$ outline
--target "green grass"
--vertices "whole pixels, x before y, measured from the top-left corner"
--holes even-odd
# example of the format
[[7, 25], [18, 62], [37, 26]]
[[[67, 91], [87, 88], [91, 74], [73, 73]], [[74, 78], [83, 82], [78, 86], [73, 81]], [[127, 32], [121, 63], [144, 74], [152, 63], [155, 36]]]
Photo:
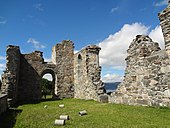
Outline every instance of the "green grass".
[[[170, 109], [166, 108], [154, 108], [150, 107], [132, 106], [124, 105], [108, 104], [100, 103], [93, 101], [89, 101], [73, 99], [63, 99], [65, 100], [49, 101], [43, 102], [36, 104], [32, 104], [22, 105], [15, 109], [12, 109], [4, 115], [4, 118], [0, 119], [0, 128], [10, 127], [19, 128], [54, 128], [58, 127], [65, 128], [170, 128]], [[70, 116], [70, 120], [66, 121], [66, 126], [54, 126], [54, 120], [59, 118], [58, 117], [63, 114], [66, 114]], [[78, 112], [82, 110], [86, 110], [88, 114], [83, 116], [79, 116]], [[63, 104], [66, 106], [63, 108], [59, 108], [58, 105]], [[44, 105], [48, 105], [47, 109], [44, 108]]]

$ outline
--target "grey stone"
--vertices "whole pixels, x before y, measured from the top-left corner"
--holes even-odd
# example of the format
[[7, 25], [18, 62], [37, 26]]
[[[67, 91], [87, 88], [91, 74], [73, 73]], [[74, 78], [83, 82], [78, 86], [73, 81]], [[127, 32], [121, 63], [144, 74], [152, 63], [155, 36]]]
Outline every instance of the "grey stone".
[[108, 95], [100, 95], [99, 97], [99, 101], [103, 103], [108, 103]]
[[99, 56], [100, 47], [93, 45], [86, 47], [77, 54], [74, 55], [74, 45], [72, 41], [68, 40], [64, 40], [61, 44], [56, 44], [52, 49], [52, 62], [44, 62], [43, 53], [40, 51], [35, 51], [31, 53], [27, 54], [21, 54], [19, 46], [15, 46], [9, 45], [6, 51], [7, 55], [6, 59], [6, 70], [2, 76], [2, 85], [1, 89], [2, 93], [7, 94], [9, 100], [10, 106], [14, 105], [17, 102], [23, 102], [36, 100], [40, 101], [42, 96], [41, 89], [41, 79], [44, 74], [49, 73], [53, 76], [53, 98], [57, 99], [66, 98], [74, 98], [72, 97], [83, 99], [89, 99], [98, 100], [98, 96], [104, 94], [103, 83], [100, 78], [101, 68], [99, 65]]
[[170, 21], [169, 23], [170, 17], [170, 5], [168, 5], [168, 7], [163, 11], [159, 14], [160, 22], [162, 29], [165, 41], [165, 49], [161, 50], [157, 42], [153, 42], [152, 39], [147, 36], [141, 35], [136, 36], [136, 37], [132, 42], [129, 47], [130, 48], [126, 51], [128, 52], [126, 59], [127, 66], [125, 72], [125, 76], [123, 81], [116, 91], [110, 95], [109, 100], [110, 103], [123, 103], [131, 105], [148, 105], [165, 106], [169, 106], [170, 98], [170, 93], [169, 89], [170, 89], [170, 54]]

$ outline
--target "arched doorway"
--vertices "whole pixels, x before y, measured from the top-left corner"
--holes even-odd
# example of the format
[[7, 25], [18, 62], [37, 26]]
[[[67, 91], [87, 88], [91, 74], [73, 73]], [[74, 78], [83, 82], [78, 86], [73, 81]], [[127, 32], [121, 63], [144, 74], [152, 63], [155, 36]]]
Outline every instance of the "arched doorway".
[[54, 92], [55, 92], [54, 88], [55, 90], [55, 86], [56, 82], [55, 84], [56, 79], [54, 71], [50, 69], [47, 69], [43, 71], [41, 75], [41, 92], [42, 100], [48, 100], [53, 99], [53, 97], [55, 96]]

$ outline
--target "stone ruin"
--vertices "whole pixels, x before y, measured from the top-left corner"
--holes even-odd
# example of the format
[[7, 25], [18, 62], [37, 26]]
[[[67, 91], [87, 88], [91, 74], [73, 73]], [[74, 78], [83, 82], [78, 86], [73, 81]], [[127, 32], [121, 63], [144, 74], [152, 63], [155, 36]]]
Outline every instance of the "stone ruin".
[[41, 81], [44, 74], [49, 73], [53, 76], [53, 98], [61, 99], [62, 98], [74, 98], [72, 97], [83, 99], [91, 99], [98, 100], [98, 96], [104, 92], [102, 80], [101, 82], [100, 78], [100, 74], [101, 68], [99, 65], [99, 54], [100, 48], [97, 46], [88, 46], [76, 54], [74, 56], [74, 45], [72, 41], [68, 41], [64, 40], [61, 44], [56, 44], [52, 49], [52, 62], [44, 62], [43, 53], [39, 51], [35, 51], [29, 54], [21, 54], [19, 47], [10, 45], [7, 47], [6, 54], [6, 69], [2, 77], [2, 85], [1, 89], [2, 93], [8, 95], [8, 101], [10, 105], [12, 105], [18, 102], [20, 103], [23, 102], [36, 100], [40, 101], [42, 96], [41, 87]]
[[126, 60], [127, 65], [123, 82], [119, 86], [117, 90], [109, 95], [105, 94], [103, 83], [100, 79], [101, 68], [99, 65], [99, 55], [100, 47], [94, 45], [88, 46], [75, 54], [73, 53], [74, 49], [74, 45], [72, 41], [67, 41], [65, 40], [60, 44], [55, 45], [52, 49], [52, 62], [44, 62], [42, 52], [38, 51], [33, 52], [29, 54], [21, 54], [18, 46], [12, 46], [10, 45], [7, 47], [6, 68], [2, 77], [2, 85], [1, 90], [3, 94], [7, 94], [9, 104], [12, 105], [18, 102], [37, 100], [41, 100], [41, 80], [43, 75], [47, 73], [51, 74], [53, 78], [53, 98], [68, 98], [91, 99], [98, 101], [105, 102], [126, 104], [133, 105], [156, 106], [166, 106], [170, 107], [170, 0], [168, 7], [159, 14], [160, 23], [162, 28], [165, 44], [165, 49], [161, 50], [158, 43], [152, 41], [150, 37], [142, 35], [137, 35], [135, 39], [132, 42], [127, 51], [128, 54]]
[[101, 68], [99, 65], [99, 57], [98, 55], [101, 48], [97, 46], [93, 45], [89, 46], [88, 46], [84, 49], [74, 55], [74, 87], [75, 91], [74, 96], [75, 98], [84, 99], [91, 99], [98, 100], [99, 97], [98, 96], [103, 94], [104, 93], [103, 86], [103, 82], [100, 80]]
[[159, 14], [160, 23], [161, 25], [164, 37], [165, 45], [165, 49], [161, 50], [157, 43], [152, 41], [152, 39], [147, 36], [139, 35], [135, 37], [137, 38], [133, 40], [127, 51], [128, 55], [126, 59], [127, 66], [125, 72], [124, 80], [123, 81], [115, 92], [112, 93], [109, 97], [109, 102], [113, 103], [117, 103], [133, 105], [157, 106], [166, 106], [170, 107], [170, 1], [169, 4], [167, 8], [160, 13]]

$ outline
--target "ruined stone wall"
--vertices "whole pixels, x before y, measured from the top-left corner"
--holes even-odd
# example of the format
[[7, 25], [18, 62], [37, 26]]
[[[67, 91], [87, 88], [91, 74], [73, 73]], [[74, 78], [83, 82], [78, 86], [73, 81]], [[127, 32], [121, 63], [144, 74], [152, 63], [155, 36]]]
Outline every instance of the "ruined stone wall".
[[154, 42], [147, 36], [138, 35], [133, 41], [129, 47], [128, 51], [128, 55], [126, 59], [127, 67], [126, 66], [125, 76], [123, 81], [116, 91], [116, 92], [112, 93], [110, 97], [109, 98], [109, 102], [114, 103], [120, 103], [132, 105], [136, 105], [157, 106], [169, 106], [170, 108], [170, 48], [169, 50], [170, 42], [170, 21], [169, 23], [170, 15], [170, 5], [168, 5], [168, 6], [164, 11], [159, 14], [160, 22], [161, 20], [161, 25], [165, 41], [165, 49], [161, 51], [157, 43]]
[[157, 106], [170, 106], [170, 60], [169, 56], [165, 50], [160, 50], [158, 43], [153, 42], [148, 36], [138, 35], [133, 41], [129, 47], [128, 51], [128, 55], [126, 59], [127, 67], [126, 67], [124, 80], [115, 92], [111, 94], [109, 101], [112, 103], [120, 103], [132, 105], [136, 105]]
[[72, 41], [68, 40], [64, 40], [61, 44], [56, 44], [52, 49], [52, 62], [44, 62], [43, 53], [39, 51], [35, 51], [31, 53], [27, 54], [21, 54], [18, 46], [8, 46], [7, 51], [7, 66], [6, 70], [3, 75], [2, 80], [2, 92], [8, 95], [8, 101], [15, 103], [18, 101], [19, 103], [24, 102], [36, 100], [40, 101], [42, 96], [41, 89], [41, 81], [44, 74], [49, 73], [53, 76], [53, 97], [58, 98], [72, 98], [74, 97], [82, 99], [90, 99], [99, 100], [101, 95], [104, 94], [103, 84], [100, 78], [101, 68], [99, 65], [99, 58], [98, 53], [99, 55], [100, 48], [94, 45], [87, 47], [74, 56], [74, 45]]
[[73, 49], [74, 47], [72, 42], [70, 41], [63, 41], [62, 44], [57, 44], [54, 49], [53, 52], [53, 62], [44, 62], [43, 55], [42, 56], [43, 53], [39, 51], [35, 51], [31, 53], [27, 54], [21, 54], [18, 46], [8, 46], [7, 49], [7, 64], [6, 70], [3, 75], [2, 78], [2, 93], [7, 94], [9, 99], [7, 100], [11, 102], [10, 104], [12, 105], [18, 101], [19, 102], [24, 102], [36, 100], [40, 100], [42, 96], [41, 89], [41, 81], [44, 74], [48, 73], [52, 74], [54, 87], [53, 88], [53, 97], [57, 98], [72, 97], [73, 97], [74, 93], [74, 89], [73, 86], [74, 82], [73, 55]]
[[53, 59], [52, 59], [55, 64], [56, 62], [57, 74], [57, 86], [56, 90], [57, 94], [60, 98], [69, 98], [74, 97], [74, 57], [73, 59], [74, 51], [74, 45], [72, 41], [68, 40], [63, 40], [61, 44], [58, 44], [53, 47], [53, 54], [52, 52]]
[[23, 54], [21, 55], [20, 72], [19, 84], [18, 93], [19, 91], [18, 96], [19, 96], [18, 100], [21, 101], [39, 100], [41, 99], [41, 77], [39, 73], [42, 69], [43, 71], [43, 63], [44, 61], [42, 57], [42, 52], [36, 51], [29, 54]]
[[89, 99], [98, 100], [99, 95], [103, 94], [104, 92], [103, 88], [103, 84], [100, 78], [101, 67], [99, 65], [99, 53], [100, 49], [98, 46], [92, 45], [94, 46], [88, 46], [79, 52], [74, 55], [74, 87], [75, 91], [74, 92], [74, 96], [75, 98], [84, 99]]
[[10, 45], [7, 47], [6, 54], [6, 70], [2, 76], [2, 85], [1, 90], [3, 94], [7, 94], [8, 95], [8, 99], [10, 103], [10, 105], [14, 104], [17, 100], [18, 92], [17, 93], [18, 89], [19, 76], [20, 66], [20, 51], [19, 46], [14, 46]]

